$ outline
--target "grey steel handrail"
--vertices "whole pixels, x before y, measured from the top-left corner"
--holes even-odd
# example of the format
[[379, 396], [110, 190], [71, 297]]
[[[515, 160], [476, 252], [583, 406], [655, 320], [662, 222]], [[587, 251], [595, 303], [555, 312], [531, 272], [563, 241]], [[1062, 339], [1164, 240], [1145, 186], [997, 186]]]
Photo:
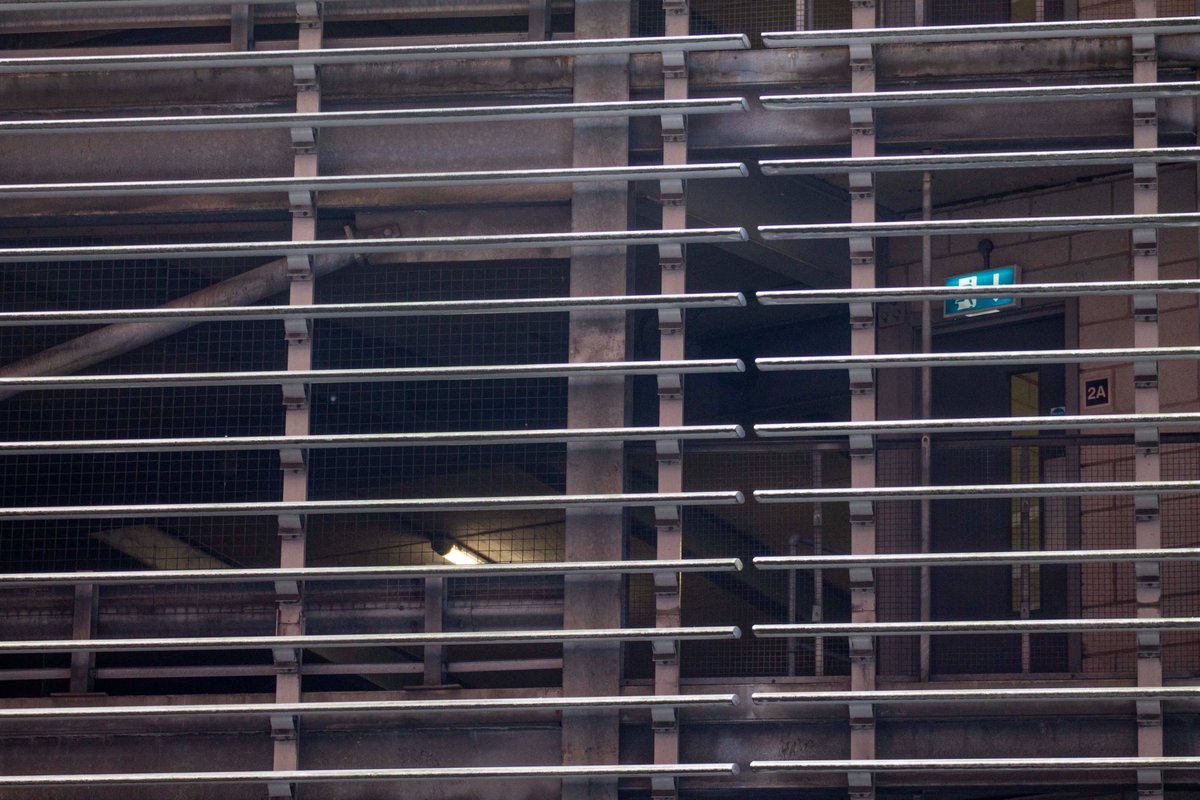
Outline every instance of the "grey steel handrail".
[[729, 776], [738, 774], [738, 765], [734, 763], [678, 764], [579, 766], [461, 767], [340, 769], [310, 770], [212, 771], [208, 772], [21, 775], [0, 776], [0, 788], [53, 786], [58, 787], [81, 787], [127, 785], [167, 785], [352, 782], [422, 780], [497, 780], [510, 779], [563, 780], [575, 778], [640, 778], [706, 776]]
[[0, 248], [0, 263], [88, 261], [110, 259], [132, 259], [294, 256], [332, 254], [360, 254], [447, 250], [534, 248], [714, 243], [747, 241], [749, 237], [744, 228], [709, 228], [703, 229], [649, 230], [416, 237], [298, 241], [234, 242], [22, 248]]
[[0, 589], [84, 584], [107, 585], [147, 585], [209, 583], [241, 583], [291, 581], [348, 581], [421, 579], [428, 578], [527, 577], [606, 573], [633, 574], [712, 572], [740, 571], [743, 563], [737, 558], [705, 559], [507, 563], [458, 565], [418, 565], [237, 569], [141, 570], [47, 573], [0, 573]]
[[908, 353], [858, 356], [851, 355], [755, 358], [755, 366], [762, 371], [782, 371], [919, 367], [976, 366], [983, 365], [1041, 363], [1063, 364], [1100, 362], [1193, 360], [1200, 357], [1200, 347], [1159, 347], [1155, 348], [1123, 348], [935, 353]]
[[735, 626], [689, 626], [682, 627], [544, 630], [349, 634], [133, 638], [0, 641], [0, 654], [71, 652], [118, 652], [287, 649], [319, 648], [431, 646], [589, 642], [628, 642], [639, 641], [737, 639], [741, 630]]
[[1162, 214], [1134, 214], [980, 219], [913, 220], [869, 223], [826, 223], [759, 226], [758, 231], [766, 240], [799, 239], [838, 239], [850, 237], [889, 237], [991, 233], [1066, 232], [1080, 230], [1127, 230], [1143, 228], [1172, 228], [1200, 226], [1200, 212]]
[[700, 360], [499, 365], [408, 368], [343, 369], [296, 371], [235, 371], [200, 373], [179, 373], [0, 377], [0, 389], [22, 390], [43, 389], [141, 388], [221, 385], [226, 386], [246, 386], [280, 384], [308, 384], [480, 380], [498, 380], [606, 375], [625, 376], [673, 374], [696, 374], [742, 372], [745, 366], [737, 359]]
[[1132, 632], [1200, 630], [1200, 617], [1161, 618], [1056, 619], [967, 620], [900, 622], [765, 624], [753, 625], [754, 636], [764, 638], [823, 636], [858, 636], [974, 634], [1090, 632], [1099, 631], [1125, 631]]
[[763, 108], [771, 110], [846, 109], [860, 107], [887, 108], [990, 103], [1113, 100], [1152, 98], [1192, 97], [1200, 93], [1200, 84], [1191, 81], [1138, 84], [1104, 84], [914, 90], [849, 93], [823, 93], [761, 96]]
[[171, 307], [73, 310], [49, 310], [0, 312], [0, 326], [56, 324], [77, 324], [81, 325], [189, 320], [206, 321], [388, 317], [556, 312], [584, 309], [643, 309], [745, 307], [746, 299], [740, 292], [667, 295], [626, 295], [595, 297], [565, 297], [332, 304], [272, 306]]
[[527, 104], [469, 107], [383, 109], [347, 111], [175, 115], [128, 117], [45, 119], [0, 121], [0, 135], [72, 133], [110, 133], [217, 130], [319, 128], [381, 125], [446, 123], [654, 116], [688, 114], [716, 114], [749, 110], [746, 100], [740, 97], [721, 97], [665, 100], [641, 100], [546, 104]]
[[1091, 37], [1159, 36], [1200, 32], [1200, 21], [1195, 17], [1173, 17], [1142, 19], [1082, 20], [1022, 23], [980, 24], [937, 26], [916, 26], [889, 28], [767, 32], [761, 34], [765, 47], [816, 47], [931, 43]]
[[428, 700], [381, 700], [284, 703], [238, 703], [179, 705], [0, 708], [0, 721], [33, 720], [140, 719], [144, 718], [296, 715], [309, 716], [352, 713], [387, 714], [562, 710], [689, 708], [739, 705], [737, 694], [709, 694], [705, 695], [670, 695], [579, 697], [432, 699]]
[[741, 162], [706, 164], [563, 168], [551, 169], [337, 175], [176, 180], [172, 181], [130, 181], [0, 185], [0, 198], [91, 197], [196, 194], [221, 194], [278, 191], [336, 191], [391, 188], [542, 184], [570, 182], [676, 180], [746, 177], [749, 171]]
[[[1111, 414], [929, 419], [881, 420], [858, 422], [766, 423], [753, 426], [756, 435], [766, 438], [785, 437], [898, 434], [925, 434], [955, 432], [989, 432], [1043, 429], [1099, 428], [1134, 428], [1148, 426], [1164, 427], [1185, 426], [1200, 426], [1200, 413], [1169, 413], [1165, 414]], [[5, 445], [0, 443], [0, 452], [4, 452]]]
[[1165, 700], [1200, 700], [1200, 686], [1136, 687], [1088, 687], [978, 688], [880, 690], [858, 691], [815, 691], [753, 692], [750, 699], [756, 704], [791, 703], [818, 704], [842, 704], [859, 703], [882, 704], [925, 702], [1062, 701], [1086, 701], [1107, 700], [1130, 701]]
[[[864, 569], [927, 566], [958, 566], [1026, 564], [1130, 563], [1156, 561], [1200, 561], [1200, 548], [1175, 548], [1015, 551], [894, 554], [878, 554], [866, 556], [834, 555], [765, 556], [753, 558], [755, 569], [772, 570]], [[0, 576], [0, 587], [5, 584]]]
[[756, 301], [764, 305], [812, 305], [863, 302], [911, 302], [944, 300], [973, 297], [1066, 297], [1092, 295], [1173, 294], [1200, 294], [1200, 280], [1184, 279], [1159, 281], [1111, 281], [1019, 284], [1009, 285], [882, 287], [868, 290], [854, 289], [775, 290], [755, 292]]
[[251, 436], [93, 440], [27, 441], [0, 441], [0, 455], [108, 453], [125, 452], [259, 450], [382, 447], [494, 445], [602, 441], [655, 441], [665, 439], [686, 440], [743, 438], [745, 431], [738, 425], [702, 425], [623, 428], [538, 429], [530, 430], [398, 433], [332, 434], [284, 436]]
[[789, 489], [755, 490], [753, 494], [755, 501], [762, 503], [840, 502], [928, 499], [983, 499], [1062, 496], [1113, 495], [1126, 496], [1200, 492], [1200, 481], [1193, 480], [1175, 481], [1144, 481], [1057, 483], [903, 486], [849, 488]]
[[[78, 72], [132, 70], [195, 69], [409, 62], [460, 59], [551, 57], [669, 52], [699, 52], [749, 49], [749, 39], [743, 34], [713, 34], [713, 35], [470, 43], [268, 51], [97, 55], [0, 58], [0, 74], [24, 74], [36, 72]], [[0, 11], [13, 3], [0, 3]], [[114, 5], [113, 0], [106, 0], [105, 5]]]
[[946, 759], [870, 759], [801, 761], [783, 760], [750, 761], [751, 770], [766, 772], [872, 772], [923, 771], [1002, 771], [1061, 770], [1086, 771], [1195, 769], [1200, 767], [1200, 757], [1186, 756], [1152, 757], [1034, 757], [1012, 758]]
[[1114, 164], [1180, 162], [1200, 161], [1200, 147], [1159, 147], [1086, 150], [928, 154], [852, 158], [846, 157], [759, 160], [764, 175], [825, 174], [839, 174], [849, 172], [892, 172], [1044, 166], [1068, 166]]
[[258, 516], [303, 514], [343, 514], [555, 509], [568, 508], [618, 508], [631, 507], [741, 504], [745, 500], [741, 492], [694, 492], [472, 497], [287, 501], [70, 506], [8, 507], [0, 508], [0, 520], [63, 519], [101, 519], [118, 517]]

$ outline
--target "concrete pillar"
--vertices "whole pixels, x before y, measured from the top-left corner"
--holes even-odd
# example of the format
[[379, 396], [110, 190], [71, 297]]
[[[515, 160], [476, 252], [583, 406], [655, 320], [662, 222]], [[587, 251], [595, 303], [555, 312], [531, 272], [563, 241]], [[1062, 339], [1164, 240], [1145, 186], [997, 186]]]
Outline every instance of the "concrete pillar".
[[[683, 535], [679, 507], [656, 508], [656, 556], [660, 559], [681, 559], [683, 554]], [[662, 628], [681, 625], [680, 580], [679, 574], [657, 574], [655, 578], [656, 624]], [[665, 710], [654, 716], [654, 761], [661, 764], [679, 763], [679, 739], [678, 716]], [[660, 357], [664, 359], [685, 359], [684, 315], [678, 310], [659, 311]], [[683, 247], [662, 245], [659, 249], [662, 294], [686, 293], [686, 262]], [[683, 425], [684, 387], [681, 376], [661, 376], [659, 388], [659, 424], [664, 426]], [[658, 491], [679, 492], [684, 490], [680, 442], [659, 442], [658, 449]], [[683, 117], [663, 117], [662, 122], [663, 164], [686, 164], [688, 160], [687, 132]], [[685, 198], [682, 181], [663, 181], [660, 186], [663, 229], [681, 229], [687, 226]], [[664, 99], [685, 99], [688, 95], [687, 57], [681, 52], [665, 52], [663, 57]], [[655, 653], [655, 694], [679, 694], [679, 654], [677, 645], [669, 651]], [[690, 33], [689, 5], [686, 0], [663, 0], [666, 36], [686, 36]], [[676, 797], [676, 782], [672, 777], [652, 780], [652, 797], [671, 798]]]
[[[621, 626], [623, 581], [619, 575], [566, 577], [564, 595], [564, 626], [571, 629]], [[619, 717], [614, 711], [564, 714], [562, 725], [562, 760], [564, 764], [616, 764], [619, 752]], [[563, 661], [563, 695], [617, 695], [621, 670], [620, 644], [564, 644]], [[626, 360], [626, 313], [618, 311], [581, 311], [570, 314], [569, 357], [572, 362]], [[568, 426], [576, 428], [626, 425], [626, 385], [622, 377], [570, 379], [568, 390]], [[567, 445], [567, 494], [621, 492], [624, 486], [623, 447], [618, 443]], [[623, 512], [581, 510], [567, 512], [565, 549], [567, 560], [618, 559], [623, 555]], [[572, 296], [625, 294], [628, 277], [626, 248], [576, 248], [569, 267]], [[572, 230], [580, 231], [625, 229], [628, 223], [628, 197], [625, 183], [575, 185], [572, 197]], [[611, 166], [628, 164], [628, 122], [623, 119], [575, 121], [573, 162], [575, 166]], [[627, 56], [588, 56], [574, 60], [574, 101], [626, 100], [630, 94]], [[613, 38], [629, 36], [630, 6], [625, 0], [578, 0], [575, 10], [576, 38]], [[615, 799], [618, 793], [615, 780], [564, 782], [562, 796], [567, 800]]]

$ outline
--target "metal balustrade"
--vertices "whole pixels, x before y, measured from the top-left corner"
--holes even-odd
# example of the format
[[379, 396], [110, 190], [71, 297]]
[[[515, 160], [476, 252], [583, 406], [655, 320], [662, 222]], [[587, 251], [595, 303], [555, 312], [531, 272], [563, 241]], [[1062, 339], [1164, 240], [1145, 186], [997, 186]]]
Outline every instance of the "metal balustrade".
[[0, 573], [0, 589], [86, 584], [103, 585], [160, 585], [186, 583], [249, 583], [283, 581], [302, 581], [353, 580], [357, 581], [438, 578], [516, 577], [559, 576], [575, 574], [653, 574], [661, 572], [736, 572], [742, 569], [741, 560], [734, 558], [708, 559], [505, 563], [465, 565], [398, 565], [378, 566], [310, 567], [287, 569], [197, 569], [101, 571], [53, 573]]
[[169, 307], [117, 309], [0, 312], [0, 326], [39, 325], [84, 325], [138, 322], [192, 321], [203, 322], [248, 320], [450, 316], [455, 315], [536, 313], [551, 313], [590, 309], [647, 310], [706, 308], [740, 308], [746, 305], [745, 297], [739, 293], [698, 293], [671, 295], [632, 295], [597, 297], [526, 298], [484, 300], [415, 301], [383, 303], [349, 303], [273, 306]]
[[343, 111], [175, 115], [127, 117], [15, 120], [0, 120], [0, 136], [34, 134], [163, 132], [262, 129], [317, 129], [338, 127], [512, 121], [571, 120], [595, 118], [628, 118], [648, 116], [716, 114], [747, 111], [747, 101], [739, 96], [691, 99], [529, 104], [467, 107], [387, 109]]
[[748, 241], [748, 235], [744, 228], [710, 228], [704, 229], [614, 231], [419, 237], [259, 242], [233, 242], [21, 248], [0, 248], [0, 263], [71, 262], [118, 259], [250, 257], [388, 253], [453, 250], [614, 246], [673, 245]]
[[[99, 72], [137, 70], [203, 69], [281, 66], [316, 66], [348, 64], [413, 62], [467, 59], [503, 59], [676, 52], [702, 52], [749, 49], [749, 40], [744, 34], [713, 34], [713, 35], [503, 42], [453, 43], [421, 45], [234, 52], [168, 53], [0, 58], [0, 74], [26, 74], [40, 72]], [[27, 4], [0, 3], [0, 13], [8, 6]], [[111, 0], [106, 0], [105, 6], [119, 5]]]
[[874, 45], [931, 44], [957, 42], [986, 42], [1065, 38], [1163, 36], [1200, 33], [1200, 20], [1194, 17], [1165, 17], [1121, 19], [924, 26], [893, 27], [827, 30], [763, 32], [762, 42], [767, 48], [790, 47], [820, 47]]
[[913, 90], [847, 93], [764, 95], [760, 98], [764, 109], [777, 111], [826, 109], [922, 107], [940, 105], [991, 104], [1002, 103], [1187, 98], [1200, 94], [1200, 84], [1191, 81], [1138, 84], [1101, 84]]
[[0, 390], [67, 389], [204, 386], [208, 385], [245, 386], [280, 384], [297, 384], [364, 383], [463, 380], [498, 380], [528, 378], [565, 378], [583, 376], [610, 375], [625, 376], [674, 374], [739, 373], [744, 371], [744, 364], [738, 359], [691, 360], [595, 363], [575, 362], [555, 364], [531, 364], [410, 368], [346, 369], [295, 371], [233, 371], [202, 373], [180, 373], [0, 377]]
[[682, 627], [450, 632], [329, 634], [318, 635], [224, 636], [88, 639], [0, 641], [0, 654], [80, 652], [119, 652], [292, 649], [515, 644], [557, 644], [575, 642], [615, 642], [737, 639], [742, 634], [737, 626], [692, 626]]
[[764, 175], [797, 175], [842, 174], [861, 171], [883, 172], [938, 171], [962, 169], [1008, 169], [1022, 167], [1048, 167], [1124, 164], [1135, 163], [1188, 163], [1200, 160], [1200, 147], [1156, 147], [1083, 150], [989, 152], [985, 153], [952, 153], [886, 156], [785, 159], [759, 160]]
[[46, 519], [100, 519], [116, 517], [190, 517], [316, 514], [412, 513], [425, 512], [523, 510], [579, 508], [609, 508], [741, 504], [744, 499], [741, 492], [628, 493], [624, 494], [566, 495], [378, 499], [238, 502], [234, 503], [202, 503], [19, 507], [0, 507], [0, 521]]

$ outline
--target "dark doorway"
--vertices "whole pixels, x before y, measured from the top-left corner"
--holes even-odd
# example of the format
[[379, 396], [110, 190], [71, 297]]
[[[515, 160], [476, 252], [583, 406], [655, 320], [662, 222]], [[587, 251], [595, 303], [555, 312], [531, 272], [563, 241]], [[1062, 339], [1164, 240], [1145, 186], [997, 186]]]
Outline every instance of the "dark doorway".
[[[993, 620], [1066, 616], [1066, 567], [994, 565], [932, 569], [932, 617], [944, 620]], [[1065, 368], [1061, 365], [997, 365], [934, 370], [934, 417], [973, 417], [1046, 416], [1065, 405]], [[1040, 550], [1064, 535], [1064, 515], [1052, 500], [1000, 499], [939, 501], [932, 504], [932, 550], [942, 552]], [[932, 481], [937, 484], [1033, 483], [1063, 479], [1066, 449], [1061, 437], [1020, 430], [1010, 434], [947, 434], [933, 438]], [[940, 674], [963, 674], [1062, 671], [1066, 663], [1065, 637], [1041, 634], [1023, 642], [1020, 635], [985, 636], [965, 635], [933, 637], [931, 670]], [[967, 322], [971, 329], [945, 331], [935, 338], [935, 350], [943, 352], [1060, 349], [1065, 345], [1061, 314], [1007, 324]]]

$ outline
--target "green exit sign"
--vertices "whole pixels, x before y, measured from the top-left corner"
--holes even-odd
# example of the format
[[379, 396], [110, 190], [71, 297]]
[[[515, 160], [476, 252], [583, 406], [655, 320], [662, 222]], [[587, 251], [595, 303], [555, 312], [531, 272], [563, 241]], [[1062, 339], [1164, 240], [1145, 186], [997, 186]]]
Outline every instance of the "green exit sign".
[[[997, 296], [973, 296], [946, 300], [944, 306], [944, 318], [968, 317], [999, 312], [1003, 310], [1017, 307], [1017, 298]], [[1007, 286], [1017, 284], [1017, 266], [1008, 266], [995, 269], [953, 276], [944, 281], [946, 286], [962, 287]]]

